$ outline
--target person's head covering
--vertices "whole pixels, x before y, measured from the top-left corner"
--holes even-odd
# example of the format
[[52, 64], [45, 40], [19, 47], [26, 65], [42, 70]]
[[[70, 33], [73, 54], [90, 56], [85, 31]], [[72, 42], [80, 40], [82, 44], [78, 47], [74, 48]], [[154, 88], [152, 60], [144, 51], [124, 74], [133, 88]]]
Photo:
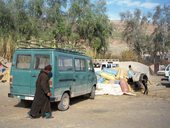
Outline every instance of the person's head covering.
[[52, 70], [52, 66], [50, 65], [46, 65], [48, 66], [45, 66], [44, 70], [51, 71]]

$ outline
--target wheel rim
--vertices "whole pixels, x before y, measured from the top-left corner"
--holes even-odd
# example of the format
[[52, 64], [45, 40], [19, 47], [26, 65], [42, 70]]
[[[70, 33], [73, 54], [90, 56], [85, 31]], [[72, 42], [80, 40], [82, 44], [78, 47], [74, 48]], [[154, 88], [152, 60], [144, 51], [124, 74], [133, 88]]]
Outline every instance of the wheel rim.
[[63, 99], [63, 107], [66, 108], [69, 106], [69, 99], [66, 95]]

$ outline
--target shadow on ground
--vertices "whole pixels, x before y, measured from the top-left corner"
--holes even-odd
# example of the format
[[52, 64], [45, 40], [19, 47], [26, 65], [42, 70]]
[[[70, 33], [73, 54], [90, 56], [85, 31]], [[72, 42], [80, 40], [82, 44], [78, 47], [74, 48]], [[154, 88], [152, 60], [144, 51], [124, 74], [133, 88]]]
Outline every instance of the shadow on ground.
[[162, 86], [167, 86], [165, 87], [170, 88], [170, 83], [162, 83], [161, 82]]
[[[13, 106], [16, 107], [27, 108], [31, 108], [32, 102], [33, 101], [24, 100], [22, 100], [15, 105]], [[71, 106], [80, 102], [82, 102], [89, 99], [88, 97], [84, 96], [78, 96], [80, 97], [71, 98], [70, 103]], [[58, 109], [57, 105], [58, 107], [58, 102], [51, 102], [51, 105], [52, 111], [57, 111]]]

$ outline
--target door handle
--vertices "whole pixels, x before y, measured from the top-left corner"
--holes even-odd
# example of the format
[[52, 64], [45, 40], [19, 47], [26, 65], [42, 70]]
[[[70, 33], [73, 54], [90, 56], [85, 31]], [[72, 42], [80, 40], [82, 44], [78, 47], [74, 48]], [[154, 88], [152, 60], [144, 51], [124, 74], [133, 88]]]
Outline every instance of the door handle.
[[76, 75], [75, 74], [75, 78], [78, 78], [80, 76]]
[[32, 77], [36, 77], [36, 75], [32, 75]]
[[61, 82], [72, 81], [76, 81], [76, 79], [60, 79], [59, 81]]

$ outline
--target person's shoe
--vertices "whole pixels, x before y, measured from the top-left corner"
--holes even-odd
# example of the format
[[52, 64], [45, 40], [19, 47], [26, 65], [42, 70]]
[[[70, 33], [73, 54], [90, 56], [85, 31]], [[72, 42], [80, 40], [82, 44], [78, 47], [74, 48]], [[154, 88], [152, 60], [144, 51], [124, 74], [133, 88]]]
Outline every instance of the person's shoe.
[[41, 117], [46, 117], [44, 118], [49, 119], [54, 118], [51, 113], [52, 112], [46, 112], [44, 116]]
[[27, 114], [27, 117], [25, 118], [35, 119], [39, 117], [32, 116], [29, 111]]
[[29, 115], [25, 118], [35, 119], [37, 118], [31, 115]]
[[55, 117], [52, 116], [48, 116], [50, 117], [44, 117], [47, 119], [51, 119]]

